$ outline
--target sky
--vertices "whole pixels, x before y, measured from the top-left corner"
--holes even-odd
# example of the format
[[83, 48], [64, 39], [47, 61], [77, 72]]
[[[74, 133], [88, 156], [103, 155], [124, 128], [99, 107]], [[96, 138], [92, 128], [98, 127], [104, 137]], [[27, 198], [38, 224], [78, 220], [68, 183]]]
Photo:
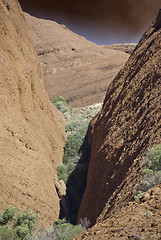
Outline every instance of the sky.
[[138, 42], [144, 32], [151, 24], [155, 19], [159, 10], [161, 7], [161, 0], [83, 0], [79, 1], [69, 0], [19, 0], [20, 3], [23, 10], [34, 16], [41, 18], [53, 20], [61, 24], [65, 25], [74, 32], [97, 44], [102, 45], [112, 44], [117, 43], [131, 43]]

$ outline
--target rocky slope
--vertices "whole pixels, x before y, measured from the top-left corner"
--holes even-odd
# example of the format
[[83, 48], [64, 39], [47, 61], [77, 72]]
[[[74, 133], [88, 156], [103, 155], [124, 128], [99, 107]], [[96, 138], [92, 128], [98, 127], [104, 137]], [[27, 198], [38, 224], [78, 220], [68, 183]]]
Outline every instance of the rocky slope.
[[[122, 215], [117, 216], [116, 212], [118, 213], [123, 206], [126, 206], [132, 195], [133, 187], [140, 178], [140, 173], [141, 169], [140, 164], [149, 147], [161, 142], [161, 76], [161, 11], [155, 22], [145, 33], [131, 56], [125, 66], [118, 74], [108, 88], [103, 107], [99, 114], [91, 121], [89, 140], [91, 144], [91, 153], [88, 172], [86, 189], [79, 210], [78, 219], [86, 217], [89, 218], [92, 224], [113, 216], [116, 221], [121, 223], [116, 228], [117, 232], [122, 232], [122, 226], [120, 229], [122, 219]], [[102, 236], [103, 239], [111, 239], [107, 228], [106, 233], [106, 238]], [[85, 239], [96, 239], [93, 231], [91, 236]], [[116, 240], [117, 234], [114, 230], [113, 236]], [[134, 204], [135, 212], [137, 204]], [[100, 237], [102, 232], [100, 231]]]
[[25, 13], [25, 17], [30, 28], [36, 50], [45, 73], [45, 81], [46, 89], [49, 95], [49, 97], [62, 96], [66, 99], [70, 105], [74, 107], [85, 106], [100, 102], [104, 99], [107, 87], [117, 73], [127, 60], [129, 56], [127, 53], [112, 49], [109, 49], [104, 46], [99, 46], [86, 40], [86, 39], [72, 32], [63, 25], [60, 25], [55, 22], [36, 18]]
[[1, 168], [0, 175], [0, 190], [1, 194], [0, 201], [0, 210], [4, 209], [6, 205], [11, 204], [19, 207], [22, 209], [32, 209], [39, 214], [40, 220], [44, 220], [47, 223], [52, 223], [59, 215], [59, 200], [54, 183], [54, 178], [57, 179], [56, 166], [61, 160], [63, 153], [63, 148], [65, 139], [63, 121], [59, 113], [49, 100], [45, 90], [42, 69], [36, 55], [28, 28], [27, 28], [23, 13], [17, 0], [8, 1], [0, 0], [0, 51], [1, 55], [0, 60], [0, 132], [0, 153], [0, 164]]
[[97, 239], [106, 239], [113, 240], [118, 239], [122, 240], [129, 239], [133, 240], [136, 239], [140, 240], [142, 239], [147, 240], [145, 239], [152, 240], [159, 240], [161, 236], [161, 220], [160, 222], [161, 214], [161, 185], [159, 185], [154, 188], [150, 190], [143, 196], [139, 199], [134, 202], [130, 202], [127, 206], [122, 208], [121, 210], [117, 210], [114, 215], [112, 215], [107, 219], [97, 224], [86, 232], [83, 233], [72, 239], [78, 240], [81, 239], [92, 239], [90, 240]]

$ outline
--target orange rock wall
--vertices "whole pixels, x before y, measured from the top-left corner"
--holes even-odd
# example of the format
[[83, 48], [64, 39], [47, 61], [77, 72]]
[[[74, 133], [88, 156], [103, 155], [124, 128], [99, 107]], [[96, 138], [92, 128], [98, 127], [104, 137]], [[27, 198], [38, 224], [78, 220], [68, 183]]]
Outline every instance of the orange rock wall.
[[110, 213], [115, 208], [123, 206], [131, 197], [133, 187], [138, 180], [140, 168], [139, 163], [141, 162], [149, 147], [161, 142], [161, 71], [161, 12], [155, 23], [147, 30], [123, 69], [118, 74], [108, 88], [102, 111], [91, 121], [89, 140], [91, 144], [91, 154], [88, 173], [86, 189], [82, 201], [77, 219], [87, 217], [93, 225], [104, 208], [104, 210], [100, 217], [101, 220]]
[[9, 203], [24, 209], [32, 209], [39, 214], [40, 219], [47, 223], [51, 223], [58, 218], [59, 212], [59, 201], [54, 184], [54, 178], [57, 178], [56, 165], [60, 163], [62, 158], [65, 139], [64, 127], [62, 118], [59, 113], [51, 103], [45, 90], [42, 70], [36, 55], [21, 8], [17, 0], [6, 1], [0, 0], [0, 93], [0, 165], [1, 169], [0, 174], [0, 210], [4, 209]]

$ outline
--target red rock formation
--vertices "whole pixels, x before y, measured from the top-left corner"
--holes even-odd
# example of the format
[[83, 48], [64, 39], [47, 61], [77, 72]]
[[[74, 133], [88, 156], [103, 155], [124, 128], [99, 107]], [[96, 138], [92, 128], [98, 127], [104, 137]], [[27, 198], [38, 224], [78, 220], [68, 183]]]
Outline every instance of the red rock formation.
[[44, 81], [41, 67], [37, 58], [26, 23], [24, 19], [24, 15], [17, 0], [8, 1], [0, 0], [0, 69], [0, 153], [0, 164], [1, 168], [0, 175], [0, 190], [1, 194], [0, 201], [0, 210], [4, 209], [6, 205], [11, 204], [19, 207], [23, 209], [32, 209], [39, 214], [40, 220], [44, 220], [47, 223], [52, 223], [59, 215], [59, 200], [54, 183], [54, 178], [57, 178], [56, 165], [61, 162], [65, 137], [64, 134], [64, 128], [62, 119], [59, 113], [51, 103], [45, 90], [44, 85]]
[[114, 80], [110, 85], [108, 89], [102, 110], [91, 122], [89, 140], [91, 144], [91, 154], [87, 180], [87, 184], [78, 215], [78, 219], [86, 217], [90, 219], [93, 225], [101, 212], [100, 220], [105, 218], [110, 214], [114, 214], [117, 208], [121, 208], [131, 197], [132, 189], [139, 177], [140, 163], [144, 154], [146, 154], [148, 148], [161, 141], [161, 52], [161, 11], [156, 21], [145, 33], [124, 68], [118, 74]]
[[99, 46], [74, 33], [64, 26], [52, 21], [35, 18], [25, 13], [25, 17], [30, 28], [36, 50], [45, 73], [45, 84], [49, 97], [62, 96], [66, 99], [70, 105], [76, 107], [90, 105], [99, 102], [103, 102], [106, 93], [107, 87], [121, 68], [122, 68], [130, 55], [116, 50], [106, 48], [105, 46]]

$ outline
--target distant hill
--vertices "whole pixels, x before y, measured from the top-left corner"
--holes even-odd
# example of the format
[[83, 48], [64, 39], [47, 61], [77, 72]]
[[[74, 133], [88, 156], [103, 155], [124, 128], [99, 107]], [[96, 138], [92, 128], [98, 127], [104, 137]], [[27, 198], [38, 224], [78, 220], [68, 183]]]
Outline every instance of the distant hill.
[[33, 17], [28, 14], [25, 14], [26, 21], [31, 30], [31, 34], [33, 38], [35, 47], [41, 63], [44, 69], [46, 89], [50, 98], [61, 95], [67, 100], [70, 105], [74, 107], [90, 105], [99, 102], [103, 101], [108, 86], [120, 69], [123, 67], [129, 56], [126, 51], [122, 52], [105, 46], [99, 46], [72, 32], [66, 26], [55, 23], [57, 22], [40, 19]]

